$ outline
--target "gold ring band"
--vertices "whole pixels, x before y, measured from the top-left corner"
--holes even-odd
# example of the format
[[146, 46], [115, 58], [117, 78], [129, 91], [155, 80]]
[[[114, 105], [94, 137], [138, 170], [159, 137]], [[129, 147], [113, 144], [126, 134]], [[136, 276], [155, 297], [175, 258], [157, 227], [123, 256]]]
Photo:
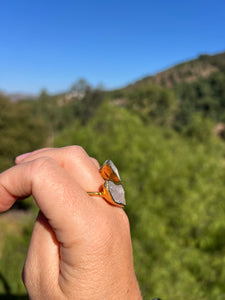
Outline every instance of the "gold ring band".
[[107, 160], [102, 166], [100, 169], [100, 173], [105, 182], [101, 187], [99, 192], [89, 192], [87, 193], [91, 196], [99, 196], [109, 203], [115, 206], [122, 207], [126, 206], [125, 198], [125, 194], [123, 186], [122, 186], [118, 170], [114, 164], [111, 160]]

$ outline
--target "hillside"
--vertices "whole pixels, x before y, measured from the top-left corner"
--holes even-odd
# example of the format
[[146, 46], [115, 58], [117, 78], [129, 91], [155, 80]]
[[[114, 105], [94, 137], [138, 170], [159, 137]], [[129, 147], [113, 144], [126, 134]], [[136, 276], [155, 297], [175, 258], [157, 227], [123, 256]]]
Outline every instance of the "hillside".
[[189, 83], [195, 82], [201, 78], [206, 78], [213, 73], [220, 71], [225, 71], [225, 52], [214, 55], [201, 55], [196, 59], [179, 64], [172, 67], [156, 74], [156, 75], [152, 76], [148, 76], [140, 80], [139, 80], [124, 89], [133, 89], [144, 85], [157, 84], [166, 87], [173, 87], [179, 84], [184, 82]]
[[[80, 80], [65, 94], [51, 95], [44, 91], [34, 100], [13, 101], [0, 93], [0, 172], [13, 165], [13, 157], [19, 154], [43, 147], [53, 146], [60, 147], [74, 144], [81, 145], [91, 157], [95, 157], [101, 163], [109, 157], [118, 166], [126, 193], [127, 205], [125, 209], [130, 221], [134, 254], [135, 269], [144, 299], [151, 299], [156, 296], [169, 300], [207, 300], [211, 299], [224, 300], [225, 290], [225, 228], [224, 214], [225, 210], [224, 173], [225, 137], [225, 52], [214, 56], [202, 55], [198, 59], [183, 63], [151, 77], [147, 77], [123, 89], [111, 91], [103, 91], [89, 86], [86, 81]], [[0, 217], [1, 234], [0, 253], [0, 298], [9, 299], [27, 299], [20, 275], [25, 257], [37, 209], [31, 199], [16, 202], [18, 206]], [[218, 139], [213, 130], [218, 122], [222, 131]]]
[[207, 120], [212, 122], [212, 126], [220, 122], [225, 123], [225, 52], [214, 55], [200, 55], [197, 59], [185, 62], [152, 76], [146, 77], [124, 88], [106, 93], [109, 100], [113, 101], [114, 104], [121, 105], [136, 113], [141, 117], [143, 121], [147, 123], [151, 122], [161, 126], [171, 127], [177, 131], [182, 132], [186, 131], [190, 126], [199, 127], [195, 123], [197, 119], [207, 118]]

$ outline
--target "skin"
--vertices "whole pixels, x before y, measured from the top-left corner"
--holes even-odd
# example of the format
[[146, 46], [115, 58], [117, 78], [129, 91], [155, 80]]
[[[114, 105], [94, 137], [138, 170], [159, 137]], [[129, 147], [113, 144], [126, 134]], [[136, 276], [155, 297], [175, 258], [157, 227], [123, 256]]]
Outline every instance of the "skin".
[[128, 219], [123, 209], [110, 205], [100, 197], [87, 195], [87, 191], [97, 191], [104, 182], [99, 173], [99, 163], [91, 157], [79, 146], [71, 146], [58, 149], [46, 148], [19, 156], [16, 160], [16, 165], [0, 174], [0, 213], [8, 210], [17, 199], [32, 195], [40, 209], [40, 212], [35, 223], [23, 271], [23, 280], [29, 295], [30, 299], [63, 299], [99, 299], [142, 299], [133, 267], [133, 259], [129, 223]]

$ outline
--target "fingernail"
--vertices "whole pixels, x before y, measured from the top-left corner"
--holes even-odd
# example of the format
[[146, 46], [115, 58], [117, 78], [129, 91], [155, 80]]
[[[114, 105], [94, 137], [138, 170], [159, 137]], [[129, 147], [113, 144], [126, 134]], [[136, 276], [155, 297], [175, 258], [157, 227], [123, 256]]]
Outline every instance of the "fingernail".
[[15, 163], [18, 163], [30, 155], [31, 152], [27, 152], [29, 153], [25, 153], [20, 155], [15, 158]]

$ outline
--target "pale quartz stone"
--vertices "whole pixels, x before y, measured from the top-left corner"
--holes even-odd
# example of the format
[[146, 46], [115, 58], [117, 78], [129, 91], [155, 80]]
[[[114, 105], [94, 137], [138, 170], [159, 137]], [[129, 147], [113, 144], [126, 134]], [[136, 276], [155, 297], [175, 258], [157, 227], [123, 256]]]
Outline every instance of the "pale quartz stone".
[[114, 182], [110, 181], [106, 181], [105, 184], [106, 189], [110, 192], [111, 196], [115, 203], [126, 206], [125, 196], [125, 192], [123, 186], [120, 184], [115, 184]]
[[121, 180], [119, 174], [117, 167], [115, 166], [113, 162], [109, 159], [105, 162], [105, 163], [110, 166], [113, 171], [119, 179], [120, 180]]

